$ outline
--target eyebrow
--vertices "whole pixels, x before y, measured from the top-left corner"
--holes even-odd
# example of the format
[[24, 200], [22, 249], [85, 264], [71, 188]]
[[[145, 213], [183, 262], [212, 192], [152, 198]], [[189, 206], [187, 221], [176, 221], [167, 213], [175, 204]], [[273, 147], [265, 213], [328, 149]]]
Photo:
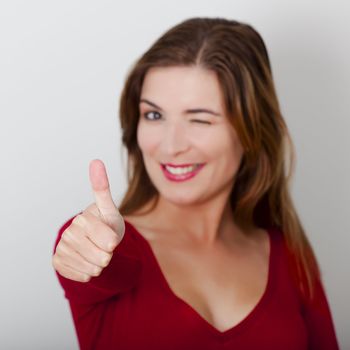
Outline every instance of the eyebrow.
[[[194, 113], [208, 113], [216, 116], [220, 116], [220, 114], [211, 110], [207, 109], [199, 108], [195, 108], [197, 109], [189, 109], [185, 110], [185, 113], [189, 114]], [[161, 108], [154, 103], [146, 99], [142, 98], [141, 100], [140, 98], [140, 103], [142, 102], [146, 103], [155, 108], [161, 111], [163, 111]]]

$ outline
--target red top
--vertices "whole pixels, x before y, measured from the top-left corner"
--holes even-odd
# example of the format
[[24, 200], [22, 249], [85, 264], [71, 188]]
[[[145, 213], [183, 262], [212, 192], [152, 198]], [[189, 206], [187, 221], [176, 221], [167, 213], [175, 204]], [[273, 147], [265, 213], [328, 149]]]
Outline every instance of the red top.
[[[312, 305], [302, 303], [287, 268], [286, 254], [283, 235], [277, 228], [269, 229], [270, 247], [269, 270], [267, 286], [260, 300], [251, 312], [237, 325], [223, 332], [216, 329], [196, 312], [192, 307], [173, 293], [164, 276], [148, 241], [129, 222], [125, 221], [126, 229], [124, 237], [115, 250], [109, 264], [99, 276], [91, 278], [88, 283], [73, 281], [62, 276], [56, 271], [60, 283], [68, 300], [81, 349], [117, 349], [121, 350], [132, 349], [172, 350], [177, 349], [223, 349], [248, 350], [252, 349], [287, 350], [339, 350], [332, 318], [322, 282], [318, 284], [316, 298]], [[74, 216], [60, 228], [54, 247], [54, 252], [64, 230], [70, 225]]]

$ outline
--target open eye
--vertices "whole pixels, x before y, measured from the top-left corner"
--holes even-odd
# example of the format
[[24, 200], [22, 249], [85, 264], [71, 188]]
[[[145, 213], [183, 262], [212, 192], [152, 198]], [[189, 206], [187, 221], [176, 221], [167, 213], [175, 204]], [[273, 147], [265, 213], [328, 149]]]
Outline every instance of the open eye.
[[[157, 111], [148, 111], [143, 113], [143, 118], [149, 121], [154, 121], [158, 120], [162, 118], [162, 115]], [[195, 119], [192, 119], [191, 122], [198, 123], [202, 124], [211, 125], [212, 123], [208, 121]], [[153, 112], [153, 116], [152, 118], [152, 114]]]
[[149, 112], [145, 112], [143, 115], [143, 117], [147, 120], [157, 120], [160, 118], [153, 117], [149, 118], [148, 115], [151, 115], [149, 114], [154, 113], [156, 116], [156, 114], [161, 117], [160, 113], [156, 111], [147, 111]]

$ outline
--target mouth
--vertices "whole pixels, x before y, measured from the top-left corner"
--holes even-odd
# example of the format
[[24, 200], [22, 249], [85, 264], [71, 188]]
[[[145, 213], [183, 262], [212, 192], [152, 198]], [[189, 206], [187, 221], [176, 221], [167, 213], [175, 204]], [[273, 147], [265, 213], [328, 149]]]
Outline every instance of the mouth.
[[161, 164], [161, 167], [165, 176], [168, 180], [175, 181], [183, 181], [188, 180], [192, 178], [202, 169], [205, 164], [206, 163], [194, 163], [190, 164], [176, 165], [176, 166], [168, 164]]
[[162, 166], [166, 166], [174, 168], [181, 168], [193, 166], [198, 166], [206, 163], [193, 163], [181, 164], [177, 165], [170, 163], [161, 163]]

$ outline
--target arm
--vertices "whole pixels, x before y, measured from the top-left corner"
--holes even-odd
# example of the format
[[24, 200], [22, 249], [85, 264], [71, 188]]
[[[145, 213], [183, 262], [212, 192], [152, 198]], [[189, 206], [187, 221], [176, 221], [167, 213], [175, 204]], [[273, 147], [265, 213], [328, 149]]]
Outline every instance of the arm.
[[[80, 282], [68, 279], [61, 275], [55, 270], [56, 274], [65, 294], [66, 299], [68, 299], [73, 320], [80, 349], [84, 350], [101, 349], [106, 349], [109, 345], [102, 343], [106, 338], [100, 334], [106, 329], [106, 323], [110, 322], [108, 316], [109, 300], [121, 293], [126, 292], [136, 286], [140, 277], [142, 268], [138, 246], [134, 235], [130, 233], [130, 225], [125, 225], [125, 234], [121, 242], [115, 249], [111, 259], [109, 265], [104, 268], [99, 276], [93, 277], [87, 282]], [[54, 253], [64, 230], [69, 227], [75, 216], [67, 221], [59, 230], [54, 247]]]
[[305, 302], [304, 301], [302, 310], [309, 337], [309, 350], [339, 350], [339, 346], [337, 340], [333, 320], [322, 281], [317, 280], [315, 284], [315, 293], [314, 297], [311, 301]]

